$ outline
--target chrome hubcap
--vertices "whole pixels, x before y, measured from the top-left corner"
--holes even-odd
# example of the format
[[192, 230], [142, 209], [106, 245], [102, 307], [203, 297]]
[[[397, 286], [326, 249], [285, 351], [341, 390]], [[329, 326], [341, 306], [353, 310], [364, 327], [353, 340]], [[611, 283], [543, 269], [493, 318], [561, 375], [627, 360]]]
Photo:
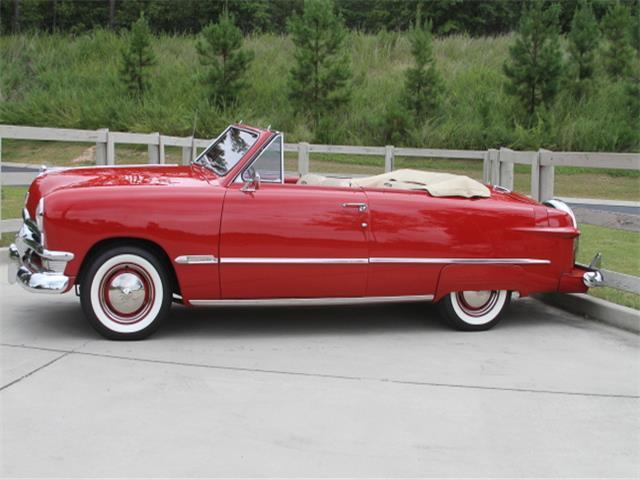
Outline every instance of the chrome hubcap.
[[462, 295], [466, 304], [473, 308], [480, 308], [488, 302], [491, 297], [492, 293], [491, 291], [463, 291]]
[[144, 303], [146, 295], [146, 291], [143, 281], [137, 274], [128, 272], [116, 275], [113, 277], [108, 288], [108, 297], [110, 305], [118, 312], [125, 315], [134, 313], [141, 308]]
[[494, 290], [495, 291], [464, 291], [456, 293], [457, 302], [459, 306], [465, 314], [474, 317], [481, 317], [490, 312], [494, 308], [498, 301], [499, 297], [499, 292]]
[[144, 318], [151, 308], [155, 299], [155, 290], [149, 274], [139, 265], [131, 263], [122, 263], [111, 268], [102, 279], [100, 285], [100, 305], [105, 314], [113, 321], [124, 324], [132, 324], [138, 322]]

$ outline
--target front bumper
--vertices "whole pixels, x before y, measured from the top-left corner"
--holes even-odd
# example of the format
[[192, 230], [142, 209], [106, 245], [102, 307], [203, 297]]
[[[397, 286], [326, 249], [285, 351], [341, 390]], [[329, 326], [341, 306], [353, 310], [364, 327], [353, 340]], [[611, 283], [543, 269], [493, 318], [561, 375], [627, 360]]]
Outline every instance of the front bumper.
[[25, 210], [23, 214], [24, 223], [17, 235], [15, 242], [9, 248], [9, 257], [8, 280], [10, 284], [17, 283], [30, 292], [41, 293], [63, 293], [68, 290], [70, 283], [70, 278], [64, 275], [64, 271], [68, 262], [72, 260], [74, 255], [68, 252], [52, 251], [44, 249], [42, 245], [42, 235]]

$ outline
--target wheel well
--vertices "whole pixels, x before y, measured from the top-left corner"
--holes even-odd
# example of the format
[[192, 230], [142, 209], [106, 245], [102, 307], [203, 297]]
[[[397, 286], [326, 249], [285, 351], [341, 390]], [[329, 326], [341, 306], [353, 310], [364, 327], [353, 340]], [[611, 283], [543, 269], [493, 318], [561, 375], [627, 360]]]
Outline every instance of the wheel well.
[[103, 252], [111, 248], [122, 246], [133, 246], [144, 249], [154, 254], [166, 267], [172, 285], [172, 289], [174, 293], [180, 294], [180, 287], [174, 267], [169, 257], [163, 248], [156, 243], [149, 240], [125, 237], [117, 237], [103, 240], [92, 246], [85, 256], [80, 267], [75, 283], [78, 285], [81, 284], [83, 277], [92, 259]]

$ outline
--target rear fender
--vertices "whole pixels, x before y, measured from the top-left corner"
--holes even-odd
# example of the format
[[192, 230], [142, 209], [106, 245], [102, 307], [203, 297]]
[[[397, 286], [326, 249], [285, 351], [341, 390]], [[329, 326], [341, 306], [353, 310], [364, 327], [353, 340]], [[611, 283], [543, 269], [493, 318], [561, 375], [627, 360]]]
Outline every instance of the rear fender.
[[522, 297], [538, 291], [555, 291], [558, 286], [558, 279], [551, 276], [547, 265], [529, 265], [525, 266], [513, 265], [478, 265], [447, 265], [441, 271], [433, 301], [437, 301], [446, 295], [452, 292], [467, 290], [507, 290], [519, 292]]

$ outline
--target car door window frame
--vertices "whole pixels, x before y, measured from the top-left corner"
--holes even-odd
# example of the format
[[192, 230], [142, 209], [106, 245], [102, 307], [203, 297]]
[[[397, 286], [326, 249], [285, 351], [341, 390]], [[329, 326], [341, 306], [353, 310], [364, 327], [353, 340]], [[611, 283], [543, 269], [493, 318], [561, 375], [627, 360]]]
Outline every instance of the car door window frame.
[[268, 143], [257, 152], [256, 157], [238, 174], [233, 183], [245, 183], [243, 177], [245, 172], [254, 166], [254, 165], [262, 156], [265, 151], [275, 142], [280, 139], [281, 143], [280, 156], [280, 180], [276, 181], [265, 179], [261, 179], [261, 182], [273, 184], [284, 184], [284, 137], [282, 133], [277, 133], [274, 137], [270, 139]]

